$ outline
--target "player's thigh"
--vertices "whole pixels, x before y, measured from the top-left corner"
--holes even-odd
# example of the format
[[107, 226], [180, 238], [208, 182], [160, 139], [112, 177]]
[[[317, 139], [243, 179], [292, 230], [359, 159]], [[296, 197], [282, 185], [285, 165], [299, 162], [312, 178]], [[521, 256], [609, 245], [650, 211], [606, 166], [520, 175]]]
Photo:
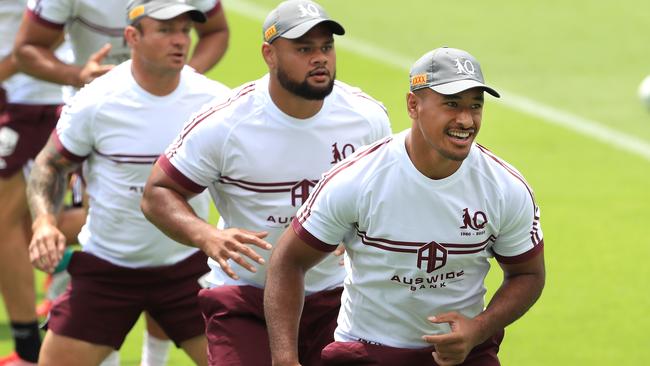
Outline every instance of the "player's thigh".
[[48, 330], [42, 345], [39, 358], [39, 366], [81, 366], [98, 365], [114, 350], [108, 346], [95, 344], [72, 338], [56, 334]]
[[193, 360], [196, 365], [201, 366], [208, 366], [207, 349], [207, 340], [205, 336], [201, 335], [185, 341], [181, 343], [181, 347], [189, 357]]
[[26, 182], [22, 171], [20, 170], [9, 177], [0, 177], [0, 203], [0, 227], [3, 228], [2, 232], [6, 232], [9, 227], [15, 227], [19, 225], [23, 229], [25, 225], [25, 220], [29, 220], [29, 214], [26, 196]]

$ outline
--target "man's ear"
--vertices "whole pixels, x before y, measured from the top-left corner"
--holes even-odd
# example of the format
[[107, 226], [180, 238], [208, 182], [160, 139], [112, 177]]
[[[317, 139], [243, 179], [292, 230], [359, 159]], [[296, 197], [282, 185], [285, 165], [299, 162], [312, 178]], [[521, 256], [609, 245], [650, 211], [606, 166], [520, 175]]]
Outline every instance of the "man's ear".
[[130, 25], [129, 25], [125, 27], [124, 32], [124, 38], [128, 45], [131, 47], [138, 41], [140, 36], [140, 32], [134, 27]]
[[263, 58], [269, 69], [270, 70], [276, 69], [275, 68], [277, 63], [276, 52], [275, 47], [268, 43], [269, 42], [264, 42], [262, 45], [261, 51]]
[[419, 98], [414, 92], [408, 92], [406, 96], [406, 100], [407, 110], [408, 114], [411, 119], [417, 119], [418, 114], [418, 110]]

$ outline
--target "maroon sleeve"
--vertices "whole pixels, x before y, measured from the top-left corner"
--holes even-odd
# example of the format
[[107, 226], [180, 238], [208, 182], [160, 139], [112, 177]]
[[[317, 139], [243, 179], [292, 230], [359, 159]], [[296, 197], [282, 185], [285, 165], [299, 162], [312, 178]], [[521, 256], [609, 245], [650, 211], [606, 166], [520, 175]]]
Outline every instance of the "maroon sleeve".
[[521, 263], [526, 261], [534, 257], [543, 251], [544, 242], [542, 238], [542, 241], [526, 252], [516, 256], [510, 257], [501, 256], [495, 253], [495, 257], [498, 262], [506, 264], [510, 264]]
[[30, 9], [27, 9], [26, 12], [27, 17], [44, 26], [50, 28], [61, 30], [64, 28], [65, 24], [61, 24], [49, 21], [49, 20], [43, 18], [37, 13]]
[[80, 163], [84, 161], [87, 157], [88, 156], [80, 156], [73, 153], [66, 149], [65, 147], [62, 143], [55, 129], [52, 133], [52, 136], [56, 146], [57, 151], [66, 158], [71, 161]]
[[295, 217], [291, 222], [291, 226], [297, 236], [314, 249], [325, 252], [333, 252], [337, 247], [337, 245], [332, 245], [321, 241], [314, 236], [305, 229]]
[[159, 166], [170, 178], [183, 187], [188, 190], [198, 194], [204, 191], [206, 187], [203, 186], [196, 183], [190, 179], [178, 170], [169, 160], [166, 155], [162, 154], [157, 162]]

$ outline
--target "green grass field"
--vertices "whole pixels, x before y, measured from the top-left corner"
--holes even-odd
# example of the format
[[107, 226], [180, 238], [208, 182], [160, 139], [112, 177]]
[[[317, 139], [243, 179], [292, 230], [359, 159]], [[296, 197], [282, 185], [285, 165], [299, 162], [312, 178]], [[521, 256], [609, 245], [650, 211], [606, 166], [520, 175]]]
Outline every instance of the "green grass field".
[[[320, 0], [332, 16], [346, 27], [347, 35], [337, 40], [338, 78], [363, 89], [387, 105], [395, 132], [409, 127], [404, 105], [410, 64], [428, 50], [444, 45], [467, 49], [481, 61], [487, 81], [504, 93], [501, 101], [488, 97], [479, 142], [517, 167], [533, 187], [541, 209], [546, 248], [547, 284], [542, 297], [530, 312], [508, 329], [500, 354], [503, 365], [650, 365], [650, 292], [645, 281], [650, 278], [650, 267], [644, 261], [650, 257], [650, 242], [644, 228], [650, 216], [650, 116], [635, 96], [639, 82], [650, 72], [650, 51], [647, 32], [650, 21], [650, 3], [645, 0], [625, 0], [614, 2], [593, 2], [588, 0], [532, 2], [509, 0], [493, 2], [471, 0], [464, 2], [360, 0]], [[229, 51], [222, 63], [209, 74], [231, 87], [261, 76], [266, 70], [260, 56], [261, 21], [277, 0], [224, 0], [232, 35]], [[122, 352], [123, 365], [138, 365], [142, 328], [141, 323], [129, 338]], [[4, 314], [0, 314], [0, 355], [12, 348]], [[174, 350], [169, 365], [190, 365], [187, 357]], [[495, 267], [487, 282], [492, 292], [500, 281], [500, 271]]]

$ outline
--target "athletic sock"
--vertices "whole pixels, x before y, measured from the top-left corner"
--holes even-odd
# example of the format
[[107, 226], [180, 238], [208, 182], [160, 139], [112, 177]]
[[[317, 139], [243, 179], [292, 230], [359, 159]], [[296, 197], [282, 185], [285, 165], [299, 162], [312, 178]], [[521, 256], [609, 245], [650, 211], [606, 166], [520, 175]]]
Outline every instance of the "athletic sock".
[[164, 366], [167, 364], [171, 342], [170, 340], [165, 340], [157, 338], [151, 335], [146, 330], [144, 333], [142, 354], [141, 359], [141, 366]]
[[22, 360], [37, 363], [41, 344], [40, 332], [37, 321], [27, 323], [11, 322], [10, 324], [15, 344], [15, 351]]

